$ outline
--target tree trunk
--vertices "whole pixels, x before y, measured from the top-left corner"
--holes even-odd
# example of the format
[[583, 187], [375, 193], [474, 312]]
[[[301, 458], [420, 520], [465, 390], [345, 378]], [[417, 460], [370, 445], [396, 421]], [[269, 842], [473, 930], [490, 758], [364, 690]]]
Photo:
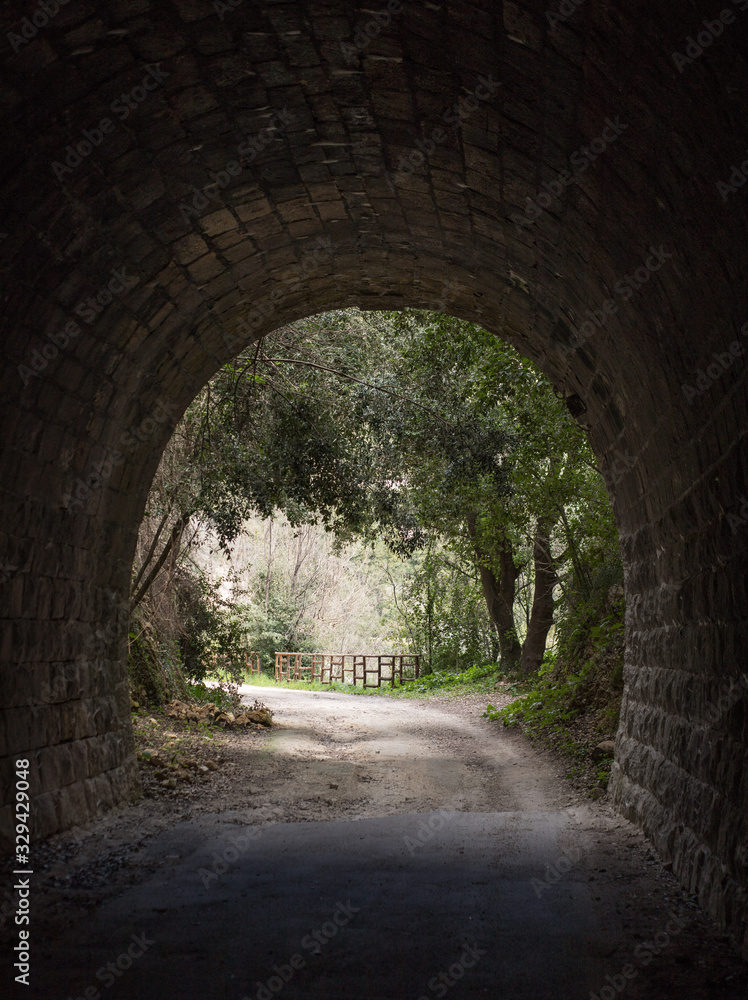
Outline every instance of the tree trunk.
[[521, 665], [521, 673], [526, 676], [538, 670], [541, 664], [545, 650], [547, 637], [553, 622], [554, 605], [553, 591], [557, 581], [556, 568], [551, 554], [550, 543], [550, 532], [552, 525], [538, 521], [533, 549], [534, 571], [534, 592], [533, 601], [526, 638], [522, 648]]
[[489, 614], [496, 628], [498, 635], [501, 667], [506, 670], [515, 671], [519, 667], [522, 648], [516, 633], [514, 618], [514, 606], [517, 580], [520, 572], [514, 561], [511, 543], [505, 539], [500, 552], [499, 563], [499, 577], [495, 575], [487, 555], [480, 547], [477, 541], [476, 518], [474, 514], [467, 518], [467, 525], [477, 558], [482, 587]]
[[130, 614], [138, 606], [154, 581], [169, 556], [173, 565], [179, 552], [182, 535], [191, 517], [190, 513], [182, 514], [173, 527], [168, 540], [158, 559], [145, 580], [131, 598], [130, 605]]
[[265, 606], [264, 608], [266, 616], [268, 614], [271, 580], [271, 575], [273, 551], [272, 545], [273, 545], [272, 533], [273, 521], [272, 516], [269, 520], [269, 548], [265, 594]]
[[131, 588], [131, 592], [136, 592], [143, 576], [153, 557], [162, 532], [168, 521], [171, 511], [169, 509], [163, 516], [154, 535], [152, 542], [134, 581]]
[[568, 547], [574, 569], [574, 573], [577, 584], [582, 590], [583, 594], [589, 595], [591, 587], [591, 582], [588, 574], [579, 556], [576, 543], [567, 520], [565, 509], [561, 506], [560, 511], [560, 516], [563, 524]]

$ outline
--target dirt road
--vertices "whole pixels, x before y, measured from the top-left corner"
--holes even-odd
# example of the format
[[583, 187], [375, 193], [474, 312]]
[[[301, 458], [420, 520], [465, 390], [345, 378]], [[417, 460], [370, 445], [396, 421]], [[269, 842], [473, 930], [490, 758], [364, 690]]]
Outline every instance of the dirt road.
[[[538, 768], [523, 739], [504, 732], [501, 741], [494, 738], [498, 728], [479, 718], [485, 707], [485, 696], [440, 707], [427, 703], [280, 689], [270, 695], [277, 724], [254, 771], [254, 783], [264, 788], [263, 805], [272, 807], [283, 820], [321, 820], [431, 811], [440, 808], [473, 812], [535, 810], [539, 808], [561, 808], [572, 800], [560, 781], [558, 768]], [[278, 761], [286, 761], [285, 783], [279, 782]]]
[[485, 699], [435, 703], [275, 689], [261, 693], [275, 713], [275, 727], [267, 734], [222, 734], [211, 749], [220, 769], [181, 789], [161, 791], [87, 829], [37, 847], [31, 985], [13, 992], [29, 998], [183, 998], [375, 1000], [502, 997], [565, 1000], [674, 997], [744, 1000], [748, 979], [743, 965], [657, 861], [641, 833], [599, 803], [579, 801], [570, 792], [561, 765], [532, 749], [522, 736], [480, 717]]

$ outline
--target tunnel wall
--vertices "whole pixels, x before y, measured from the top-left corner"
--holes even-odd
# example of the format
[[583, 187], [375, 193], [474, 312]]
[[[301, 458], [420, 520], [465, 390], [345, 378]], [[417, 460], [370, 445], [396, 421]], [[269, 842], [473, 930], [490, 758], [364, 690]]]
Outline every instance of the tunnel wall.
[[[33, 834], [38, 838], [89, 820], [137, 795], [125, 662], [128, 589], [137, 528], [159, 457], [180, 414], [219, 366], [258, 336], [299, 317], [336, 307], [440, 309], [479, 322], [540, 364], [586, 428], [610, 489], [620, 534], [627, 593], [625, 691], [611, 791], [616, 807], [645, 829], [684, 882], [745, 947], [748, 879], [748, 698], [746, 694], [746, 356], [748, 309], [744, 261], [748, 198], [744, 181], [746, 31], [739, 3], [719, 34], [707, 3], [686, 3], [673, 15], [641, 3], [580, 5], [569, 15], [539, 3], [403, 2], [378, 11], [336, 2], [241, 4], [230, 10], [203, 0], [114, 0], [70, 5], [22, 34], [14, 11], [0, 14], [3, 38], [0, 272], [2, 303], [2, 453], [0, 725], [3, 837], [12, 836], [11, 788], [15, 759], [31, 761]], [[701, 54], [686, 55], [689, 34], [713, 32]]]

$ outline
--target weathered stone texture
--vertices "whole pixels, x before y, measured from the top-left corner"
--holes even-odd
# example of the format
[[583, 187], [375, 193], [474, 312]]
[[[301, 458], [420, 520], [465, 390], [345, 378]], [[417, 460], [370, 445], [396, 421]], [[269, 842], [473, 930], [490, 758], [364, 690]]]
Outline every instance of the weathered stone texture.
[[[741, 13], [703, 55], [679, 71], [672, 56], [715, 10], [703, 0], [679, 10], [600, 1], [551, 26], [547, 0], [407, 3], [369, 41], [346, 53], [373, 15], [355, 2], [240, 4], [221, 19], [209, 0], [106, 0], [91, 19], [87, 6], [71, 3], [7, 57], [3, 75], [0, 247], [3, 454], [0, 538], [0, 730], [2, 802], [7, 803], [17, 756], [32, 761], [35, 837], [90, 818], [137, 792], [124, 665], [125, 611], [135, 534], [153, 472], [176, 419], [220, 365], [259, 335], [313, 312], [344, 306], [437, 308], [479, 322], [532, 357], [575, 404], [609, 482], [620, 532], [629, 607], [624, 702], [612, 790], [620, 809], [643, 826], [712, 913], [727, 922], [747, 949], [748, 747], [746, 576], [748, 549], [746, 356], [748, 183], [719, 193], [745, 155], [746, 31]], [[2, 10], [0, 36], [16, 30], [13, 11]], [[65, 169], [66, 148], [83, 143], [80, 161]], [[13, 828], [8, 804], [0, 812], [3, 835]]]

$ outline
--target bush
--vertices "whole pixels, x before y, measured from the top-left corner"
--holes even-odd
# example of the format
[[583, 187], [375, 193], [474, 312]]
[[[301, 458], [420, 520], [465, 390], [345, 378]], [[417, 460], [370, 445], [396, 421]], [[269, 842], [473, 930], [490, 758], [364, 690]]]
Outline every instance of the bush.
[[224, 672], [234, 681], [242, 680], [246, 671], [246, 655], [254, 649], [250, 632], [252, 624], [251, 608], [245, 604], [227, 602], [220, 597], [219, 583], [213, 583], [203, 576], [182, 575], [177, 592], [179, 615], [180, 642], [186, 675], [193, 681], [202, 681], [206, 675], [218, 671]]
[[272, 589], [269, 596], [267, 613], [261, 605], [250, 604], [239, 606], [247, 638], [252, 650], [259, 653], [262, 671], [274, 677], [275, 657], [276, 652], [316, 652], [316, 646], [306, 624], [300, 617], [298, 608], [292, 599]]
[[[591, 714], [594, 726], [607, 734], [616, 728], [623, 684], [624, 632], [625, 606], [620, 563], [615, 560], [602, 566], [593, 577], [588, 592], [573, 595], [560, 611], [557, 621], [555, 650], [546, 653], [539, 674], [522, 687], [522, 696], [501, 710], [489, 704], [486, 716], [500, 720], [507, 726], [519, 725], [533, 738], [546, 734], [561, 734], [577, 716]], [[567, 749], [573, 750], [575, 742], [569, 739]]]
[[406, 640], [414, 652], [422, 653], [422, 672], [440, 674], [447, 672], [454, 674], [468, 670], [476, 663], [496, 660], [499, 652], [496, 631], [488, 615], [485, 601], [478, 582], [459, 570], [450, 559], [451, 553], [439, 551], [428, 555], [404, 587], [399, 610], [402, 620], [389, 637], [399, 645]]
[[496, 664], [488, 664], [481, 666], [476, 665], [461, 671], [436, 671], [415, 681], [408, 682], [407, 690], [412, 693], [424, 693], [439, 689], [448, 689], [463, 685], [473, 685], [478, 681], [486, 678], [498, 676], [499, 668]]
[[148, 705], [160, 705], [173, 698], [186, 696], [187, 688], [178, 643], [173, 639], [157, 639], [149, 626], [136, 619], [131, 622], [129, 637], [128, 672], [131, 689], [137, 700]]

